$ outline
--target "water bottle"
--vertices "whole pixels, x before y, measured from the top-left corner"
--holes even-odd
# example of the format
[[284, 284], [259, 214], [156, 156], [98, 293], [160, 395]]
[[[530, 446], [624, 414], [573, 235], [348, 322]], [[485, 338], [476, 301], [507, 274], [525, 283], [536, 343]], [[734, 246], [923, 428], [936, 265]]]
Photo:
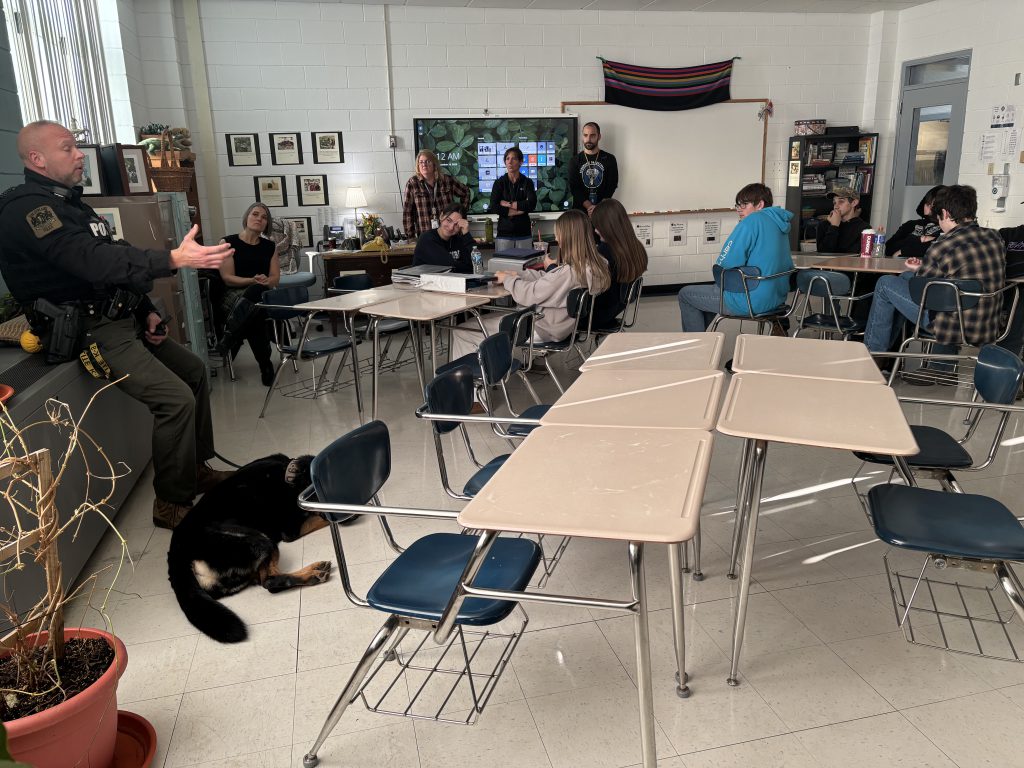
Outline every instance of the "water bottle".
[[482, 255], [479, 248], [474, 245], [471, 252], [471, 259], [474, 274], [483, 274], [483, 266]]
[[873, 246], [873, 256], [876, 258], [881, 258], [885, 256], [885, 244], [886, 236], [883, 228], [880, 227], [874, 239]]

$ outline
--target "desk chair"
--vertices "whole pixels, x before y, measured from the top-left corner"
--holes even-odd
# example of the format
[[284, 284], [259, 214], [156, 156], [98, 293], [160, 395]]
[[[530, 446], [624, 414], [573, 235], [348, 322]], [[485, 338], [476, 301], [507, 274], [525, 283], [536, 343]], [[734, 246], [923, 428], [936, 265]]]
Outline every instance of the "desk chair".
[[[383, 370], [394, 337], [399, 334], [406, 334], [409, 330], [409, 325], [407, 321], [390, 318], [381, 318], [378, 322], [379, 333], [386, 338], [378, 363], [379, 369]], [[337, 276], [332, 282], [331, 293], [340, 294], [372, 289], [374, 287], [371, 276], [366, 272], [356, 274]], [[367, 337], [369, 324], [366, 320], [353, 321], [353, 330], [364, 340], [370, 341]], [[408, 335], [404, 337], [390, 369], [394, 370], [399, 367], [399, 362], [410, 343], [410, 339]], [[337, 335], [336, 322], [336, 315], [331, 313], [332, 331]]]
[[[582, 359], [586, 359], [578, 345], [589, 339], [589, 321], [594, 299], [586, 287], [571, 289], [567, 298], [567, 312], [574, 321], [573, 330], [562, 340], [549, 342], [531, 341], [532, 353], [542, 360], [547, 371], [560, 393], [564, 394], [565, 390], [551, 366], [551, 358], [556, 355], [565, 355], [572, 351], [576, 351]], [[581, 336], [580, 328], [583, 323], [587, 329]]]
[[[907, 463], [915, 475], [924, 474], [939, 482], [944, 490], [961, 494], [965, 493], [953, 473], [980, 471], [990, 466], [1000, 447], [1011, 414], [1024, 412], [1024, 407], [1014, 406], [1014, 401], [1024, 379], [1024, 362], [1014, 354], [991, 343], [980, 350], [974, 371], [975, 401], [959, 401], [900, 396], [900, 403], [915, 403], [971, 410], [965, 434], [959, 439], [938, 428], [922, 425], [911, 425], [911, 430], [920, 449], [918, 454], [907, 457]], [[993, 411], [1000, 414], [992, 440], [982, 461], [975, 460], [965, 446], [975, 434], [986, 411]], [[861, 462], [893, 466], [893, 457], [860, 452], [854, 452]], [[856, 477], [861, 474], [859, 467], [852, 481], [856, 491]]]
[[[1019, 298], [1017, 284], [1008, 284], [996, 291], [982, 292], [979, 280], [955, 280], [914, 276], [910, 278], [909, 285], [910, 296], [919, 308], [913, 331], [900, 345], [899, 352], [905, 352], [913, 341], [920, 343], [927, 352], [936, 341], [928, 321], [928, 313], [941, 312], [951, 313], [956, 316], [959, 341], [961, 347], [969, 344], [966, 339], [962, 311], [976, 307], [982, 300], [1005, 296], [1007, 292], [1014, 291], [1009, 314], [1011, 319]], [[900, 367], [901, 359], [896, 357], [890, 381], [893, 381]], [[992, 342], [997, 343], [1007, 336], [1010, 324], [1009, 319], [1000, 336]], [[904, 378], [920, 374], [915, 371], [904, 373]], [[951, 383], [958, 383], [954, 372], [950, 372]]]
[[[766, 312], [758, 313], [754, 312], [750, 296], [768, 281], [785, 279], [788, 287], [789, 276], [797, 272], [796, 268], [770, 275], [762, 275], [760, 269], [754, 266], [744, 266], [728, 269], [724, 269], [718, 265], [713, 265], [713, 277], [721, 292], [719, 312], [706, 330], [714, 332], [723, 320], [757, 321], [759, 334], [763, 333], [765, 327], [771, 328], [778, 323], [781, 329], [781, 321], [792, 313], [794, 308], [784, 303]], [[748, 310], [746, 314], [733, 314], [725, 308], [725, 294], [727, 293], [741, 293], [745, 298]]]
[[[878, 537], [892, 547], [926, 553], [923, 565], [917, 576], [892, 569], [885, 554], [886, 571], [898, 623], [907, 641], [987, 658], [1022, 661], [1022, 650], [1014, 646], [1014, 633], [1020, 641], [1019, 626], [1024, 620], [1024, 588], [1012, 565], [1024, 562], [1024, 530], [1014, 513], [995, 499], [973, 494], [956, 494], [902, 485], [884, 484], [873, 487], [867, 495], [868, 510]], [[929, 563], [946, 575], [955, 569], [993, 574], [998, 585], [992, 588], [924, 577]], [[1012, 610], [1000, 609], [992, 595], [1000, 589], [1010, 602]], [[911, 620], [912, 612], [925, 617], [928, 623], [916, 631]], [[1019, 622], [1008, 627], [1015, 615]]]
[[[472, 371], [466, 365], [440, 374], [425, 387], [425, 403], [416, 410], [416, 416], [430, 421], [442, 487], [447, 495], [453, 498], [467, 501], [475, 497], [511, 455], [501, 454], [484, 464], [476, 457], [465, 422], [478, 420], [470, 415], [473, 403], [474, 381]], [[444, 449], [444, 436], [453, 433], [458, 428], [469, 459], [477, 469], [459, 492], [452, 488]], [[562, 537], [549, 555], [545, 549], [545, 535], [540, 535], [537, 540], [542, 552], [544, 574], [538, 583], [541, 587], [554, 571], [569, 542], [569, 537]], [[508, 432], [501, 431], [501, 426], [492, 418], [486, 419], [500, 436], [524, 437], [539, 424], [535, 421], [529, 425], [521, 423], [525, 419], [538, 420], [542, 414], [532, 415], [525, 414], [516, 418], [520, 423], [512, 423], [505, 428]], [[508, 345], [508, 338], [499, 332], [485, 341], [496, 340]], [[521, 431], [513, 434], [513, 427], [518, 427]], [[534, 406], [546, 410], [549, 406]]]
[[[273, 392], [278, 388], [278, 380], [286, 362], [291, 362], [295, 366], [305, 360], [311, 364], [311, 378], [297, 382], [280, 389], [282, 396], [315, 399], [322, 394], [335, 391], [339, 388], [338, 378], [344, 362], [344, 357], [339, 365], [333, 382], [327, 384], [326, 377], [333, 356], [340, 351], [346, 355], [350, 349], [353, 353], [352, 360], [359, 411], [363, 410], [357, 369], [358, 363], [353, 340], [349, 335], [308, 338], [309, 328], [316, 314], [294, 309], [294, 305], [308, 302], [308, 289], [304, 287], [274, 288], [265, 292], [259, 306], [265, 311], [273, 327], [272, 342], [278, 351], [280, 359], [275, 371], [273, 383], [268, 389], [259, 418], [263, 418]], [[293, 340], [288, 325], [292, 320], [303, 320], [303, 327], [297, 343]], [[323, 368], [318, 376], [316, 369], [316, 362], [324, 358]]]
[[[377, 496], [391, 473], [390, 441], [386, 424], [375, 420], [334, 441], [312, 461], [312, 486], [300, 495], [300, 506], [307, 511], [318, 512], [329, 521], [342, 586], [349, 600], [360, 608], [373, 608], [388, 617], [366, 649], [330, 711], [321, 730], [303, 759], [304, 768], [312, 768], [319, 763], [318, 752], [350, 704], [359, 699], [372, 712], [472, 725], [486, 705], [510, 659], [529, 620], [518, 602], [485, 598], [454, 600], [456, 589], [464, 579], [484, 588], [522, 593], [540, 562], [539, 545], [526, 538], [492, 538], [438, 532], [419, 538], [390, 563], [363, 598], [353, 592], [343, 545], [346, 532], [340, 524], [354, 514], [388, 515], [455, 520], [457, 511], [398, 509], [380, 506]], [[466, 567], [475, 549], [491, 547], [478, 573], [466, 574]], [[455, 630], [442, 646], [427, 643], [439, 627], [453, 620]], [[469, 715], [451, 715], [448, 702], [461, 702], [469, 696]], [[491, 628], [508, 618], [516, 610], [519, 615], [512, 630], [496, 631]], [[412, 648], [404, 651], [399, 647], [410, 632], [424, 632], [423, 639], [409, 644]], [[409, 675], [409, 688], [399, 684], [401, 676]], [[488, 650], [497, 647], [497, 660]]]
[[[494, 387], [500, 387], [510, 414], [519, 415], [511, 405], [507, 384], [513, 373], [519, 376], [535, 403], [540, 406], [540, 401], [527, 376], [532, 365], [533, 345], [533, 329], [537, 311], [536, 304], [504, 314], [499, 321], [498, 334], [484, 339], [476, 352], [468, 353], [437, 368], [435, 373], [439, 374], [468, 366], [481, 389], [483, 403], [489, 413], [495, 413], [489, 398]], [[522, 359], [515, 357], [514, 352], [515, 347], [524, 350]], [[507, 340], [507, 344], [495, 337], [502, 336]]]
[[620, 296], [625, 305], [623, 312], [614, 322], [609, 325], [601, 327], [591, 327], [595, 346], [607, 336], [633, 327], [637, 321], [639, 305], [643, 284], [642, 276], [632, 282], [620, 285]]
[[[828, 338], [837, 337], [843, 340], [849, 340], [850, 336], [863, 333], [866, 322], [853, 317], [853, 308], [856, 302], [872, 299], [873, 292], [855, 296], [851, 295], [851, 282], [846, 275], [836, 272], [813, 270], [801, 270], [797, 275], [797, 298], [794, 305], [799, 301], [799, 296], [803, 295], [803, 303], [797, 315], [797, 326], [792, 335], [796, 338], [805, 329], [817, 332], [820, 336]], [[811, 298], [821, 298], [822, 312], [808, 312]], [[847, 303], [845, 313], [841, 308], [842, 301]]]

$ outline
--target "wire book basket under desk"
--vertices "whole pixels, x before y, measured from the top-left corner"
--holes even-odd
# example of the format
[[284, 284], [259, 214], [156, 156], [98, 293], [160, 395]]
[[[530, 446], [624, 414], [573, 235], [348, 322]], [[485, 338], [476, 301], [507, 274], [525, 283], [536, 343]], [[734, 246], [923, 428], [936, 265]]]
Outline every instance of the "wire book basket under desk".
[[[1002, 591], [982, 583], [992, 581], [993, 564], [954, 560], [928, 554], [920, 571], [902, 571], [890, 560], [891, 550], [883, 558], [897, 621], [907, 641], [913, 644], [942, 649], [966, 655], [1010, 661], [1023, 661], [1021, 654], [1024, 649], [1024, 624], [1014, 620], [1016, 613], [1004, 603], [1000, 610], [993, 593]], [[932, 578], [924, 576], [930, 564], [947, 578]]]

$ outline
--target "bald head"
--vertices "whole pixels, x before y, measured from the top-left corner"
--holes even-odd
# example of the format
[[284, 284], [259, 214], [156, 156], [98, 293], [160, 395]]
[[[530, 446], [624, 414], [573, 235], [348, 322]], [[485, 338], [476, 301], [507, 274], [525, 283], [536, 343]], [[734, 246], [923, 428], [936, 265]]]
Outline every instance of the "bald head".
[[84, 154], [78, 150], [75, 139], [69, 130], [60, 124], [52, 121], [43, 120], [34, 122], [22, 128], [17, 137], [17, 152], [25, 167], [70, 188], [78, 184], [82, 180]]

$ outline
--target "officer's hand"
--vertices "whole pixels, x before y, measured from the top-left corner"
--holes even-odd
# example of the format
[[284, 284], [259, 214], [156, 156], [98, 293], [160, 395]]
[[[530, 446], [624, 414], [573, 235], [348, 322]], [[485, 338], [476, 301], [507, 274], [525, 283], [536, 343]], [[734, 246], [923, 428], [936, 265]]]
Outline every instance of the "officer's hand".
[[212, 246], [204, 246], [197, 243], [195, 237], [199, 230], [198, 226], [193, 226], [177, 248], [171, 251], [171, 266], [176, 269], [184, 267], [217, 269], [224, 259], [233, 254], [233, 250], [228, 243], [222, 243]]
[[151, 312], [146, 318], [147, 327], [145, 334], [145, 339], [151, 346], [159, 346], [167, 337], [166, 330], [159, 334], [155, 333], [158, 325], [163, 321], [157, 312]]

